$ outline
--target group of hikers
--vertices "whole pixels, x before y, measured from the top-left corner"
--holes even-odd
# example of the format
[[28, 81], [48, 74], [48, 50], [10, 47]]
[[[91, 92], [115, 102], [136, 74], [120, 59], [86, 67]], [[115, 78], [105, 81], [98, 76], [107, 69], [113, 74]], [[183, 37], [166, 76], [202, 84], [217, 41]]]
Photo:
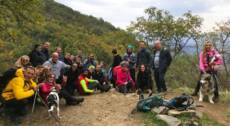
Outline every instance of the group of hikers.
[[[158, 39], [154, 44], [153, 52], [146, 47], [144, 40], [139, 42], [139, 49], [137, 53], [134, 52], [134, 48], [132, 45], [128, 45], [126, 49], [126, 53], [122, 56], [118, 53], [116, 49], [112, 49], [113, 58], [113, 62], [110, 70], [107, 70], [106, 64], [102, 61], [100, 62], [96, 60], [94, 54], [89, 54], [89, 56], [85, 57], [80, 49], [76, 56], [66, 53], [64, 57], [62, 53], [62, 48], [58, 47], [50, 56], [50, 42], [45, 42], [40, 45], [35, 45], [33, 50], [27, 55], [21, 56], [16, 62], [14, 67], [5, 72], [0, 79], [0, 83], [6, 83], [6, 85], [2, 91], [1, 96], [4, 103], [4, 112], [11, 122], [21, 122], [21, 117], [25, 116], [27, 112], [27, 108], [26, 106], [34, 101], [35, 92], [37, 92], [44, 102], [46, 103], [47, 97], [53, 87], [57, 90], [60, 96], [65, 99], [67, 105], [76, 105], [84, 101], [83, 95], [88, 95], [93, 94], [98, 91], [102, 92], [106, 92], [113, 88], [115, 88], [118, 92], [126, 94], [127, 93], [136, 91], [140, 93], [146, 92], [151, 93], [153, 92], [153, 83], [152, 79], [154, 77], [158, 93], [168, 91], [165, 82], [165, 74], [171, 63], [172, 59], [170, 52], [167, 48], [163, 47], [160, 41]], [[211, 42], [207, 41], [204, 45], [204, 49], [200, 52], [200, 60], [199, 65], [201, 75], [205, 73], [212, 73], [216, 74], [219, 67], [223, 62], [221, 56], [214, 48]], [[200, 87], [199, 80], [193, 95], [197, 95]], [[217, 83], [215, 86], [215, 98], [219, 97]], [[4, 76], [7, 72], [13, 74], [11, 78]], [[214, 62], [211, 62], [211, 57], [215, 57]], [[76, 97], [75, 91], [79, 94]]]

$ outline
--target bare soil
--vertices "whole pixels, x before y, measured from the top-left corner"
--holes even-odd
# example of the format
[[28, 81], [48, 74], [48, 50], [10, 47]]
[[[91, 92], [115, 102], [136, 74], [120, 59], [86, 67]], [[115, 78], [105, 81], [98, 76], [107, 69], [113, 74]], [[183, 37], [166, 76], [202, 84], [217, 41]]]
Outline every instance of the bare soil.
[[[84, 96], [85, 100], [82, 104], [74, 106], [66, 106], [62, 100], [60, 108], [61, 117], [60, 124], [53, 118], [49, 118], [47, 110], [44, 106], [38, 105], [36, 107], [34, 114], [29, 114], [23, 122], [22, 126], [144, 126], [143, 117], [141, 114], [131, 114], [131, 112], [135, 107], [138, 100], [138, 96], [134, 93], [124, 95], [113, 90], [106, 93], [100, 93], [88, 96]], [[213, 105], [204, 101], [203, 103], [198, 103], [204, 106], [197, 108], [197, 110], [205, 113], [218, 122], [226, 126], [229, 126], [230, 122], [230, 105], [228, 104], [218, 103]], [[168, 92], [164, 97], [168, 99], [177, 95], [179, 93], [172, 92]]]

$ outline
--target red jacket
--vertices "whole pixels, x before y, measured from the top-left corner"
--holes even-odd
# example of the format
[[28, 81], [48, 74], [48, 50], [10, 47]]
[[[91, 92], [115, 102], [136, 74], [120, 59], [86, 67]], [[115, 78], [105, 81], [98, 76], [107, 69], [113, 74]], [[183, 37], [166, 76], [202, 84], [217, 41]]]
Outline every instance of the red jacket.
[[116, 85], [118, 86], [125, 85], [126, 82], [131, 82], [131, 83], [134, 88], [135, 84], [134, 81], [132, 79], [129, 71], [125, 71], [121, 69], [117, 69], [116, 72]]
[[53, 85], [49, 83], [45, 83], [42, 85], [41, 86], [39, 91], [40, 95], [45, 102], [47, 102], [47, 100], [46, 99], [50, 92], [52, 87], [53, 87]]

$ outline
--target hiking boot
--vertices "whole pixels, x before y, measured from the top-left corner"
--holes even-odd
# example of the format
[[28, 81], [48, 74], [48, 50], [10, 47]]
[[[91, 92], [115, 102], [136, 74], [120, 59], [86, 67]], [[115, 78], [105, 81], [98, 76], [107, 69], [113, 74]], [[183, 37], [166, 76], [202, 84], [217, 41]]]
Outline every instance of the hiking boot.
[[82, 97], [78, 97], [74, 99], [76, 100], [75, 101], [79, 103], [84, 102], [84, 98]]
[[75, 105], [80, 104], [76, 101], [70, 101], [66, 102], [66, 105]]

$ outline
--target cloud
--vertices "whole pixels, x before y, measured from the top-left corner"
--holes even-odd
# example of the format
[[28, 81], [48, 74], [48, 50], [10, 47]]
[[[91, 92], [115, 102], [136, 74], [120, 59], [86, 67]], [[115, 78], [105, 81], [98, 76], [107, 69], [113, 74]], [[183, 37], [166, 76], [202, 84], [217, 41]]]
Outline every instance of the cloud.
[[216, 22], [230, 18], [229, 11], [230, 13], [230, 0], [219, 0], [218, 2], [213, 0], [54, 0], [72, 8], [79, 11], [84, 14], [91, 15], [96, 17], [100, 17], [109, 22], [110, 22], [117, 27], [124, 29], [128, 27], [131, 21], [135, 21], [137, 17], [144, 15], [144, 9], [149, 7], [154, 6], [160, 9], [168, 10], [172, 14], [177, 17], [190, 10], [195, 14], [200, 15], [204, 20], [203, 27], [202, 27], [204, 31], [208, 31], [214, 26]]

